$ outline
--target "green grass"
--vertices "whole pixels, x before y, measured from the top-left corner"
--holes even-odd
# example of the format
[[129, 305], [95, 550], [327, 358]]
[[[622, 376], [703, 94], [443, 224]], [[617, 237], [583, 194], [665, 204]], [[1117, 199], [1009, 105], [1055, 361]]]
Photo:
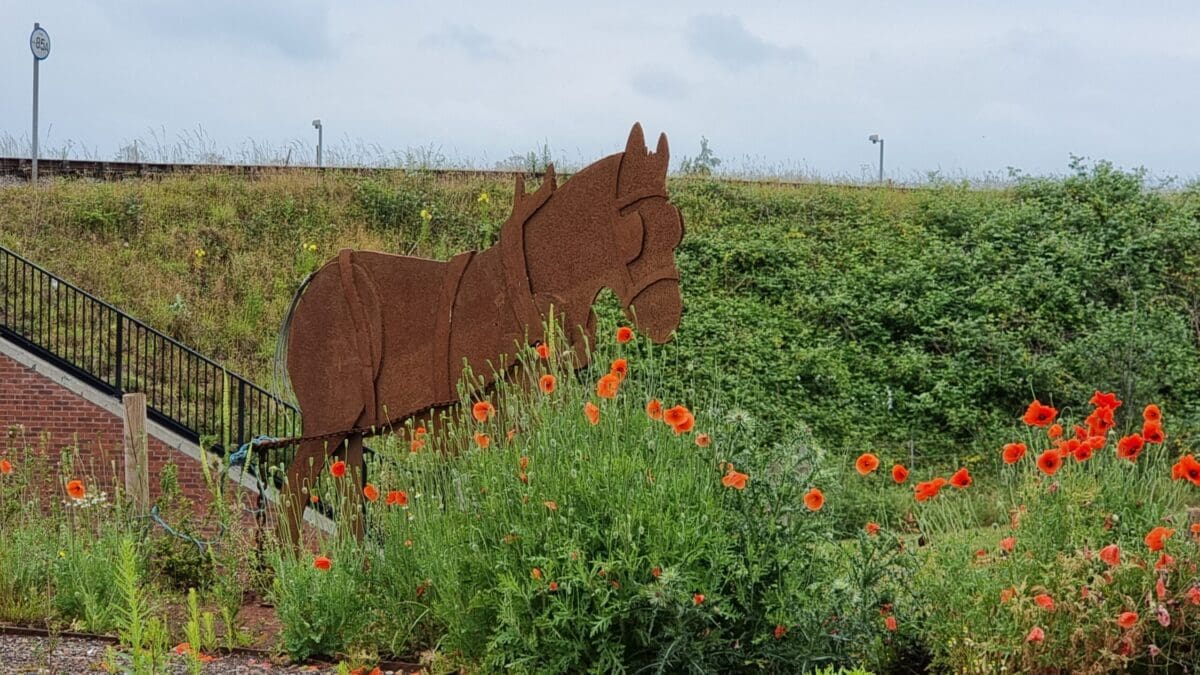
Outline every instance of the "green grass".
[[[868, 449], [921, 466], [929, 461], [976, 464], [1001, 442], [1017, 411], [1032, 397], [1086, 399], [1092, 386], [1115, 390], [1125, 397], [1160, 400], [1179, 423], [1177, 439], [1190, 438], [1200, 421], [1200, 356], [1196, 343], [1200, 270], [1200, 193], [1193, 189], [1163, 195], [1144, 188], [1141, 174], [1077, 165], [1066, 178], [1023, 179], [1004, 191], [971, 190], [951, 184], [910, 191], [825, 185], [757, 186], [694, 178], [673, 178], [668, 189], [684, 215], [687, 232], [679, 253], [686, 313], [669, 354], [676, 368], [664, 374], [664, 389], [683, 396], [696, 387], [720, 392], [730, 414], [754, 421], [781, 437], [812, 432], [831, 451], [852, 454]], [[207, 173], [113, 183], [55, 181], [35, 191], [24, 185], [0, 189], [0, 242], [265, 385], [281, 315], [301, 278], [344, 246], [441, 257], [490, 243], [511, 205], [511, 186], [477, 178], [441, 179], [430, 174], [326, 175], [282, 171], [250, 179]], [[605, 315], [616, 316], [611, 298], [605, 299]]]

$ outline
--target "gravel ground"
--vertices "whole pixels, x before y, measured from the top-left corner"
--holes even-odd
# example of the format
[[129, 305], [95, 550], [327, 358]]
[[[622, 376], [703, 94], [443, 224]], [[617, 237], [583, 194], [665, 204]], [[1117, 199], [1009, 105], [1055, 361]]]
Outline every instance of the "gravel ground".
[[[110, 643], [86, 639], [59, 637], [50, 638], [4, 635], [0, 634], [0, 674], [30, 674], [71, 675], [106, 672], [104, 666], [106, 650]], [[213, 661], [204, 667], [203, 673], [217, 675], [235, 675], [266, 673], [295, 673], [332, 674], [337, 672], [336, 667], [307, 666], [281, 666], [264, 659], [244, 656], [226, 656]], [[182, 657], [175, 657], [168, 673], [187, 673]]]

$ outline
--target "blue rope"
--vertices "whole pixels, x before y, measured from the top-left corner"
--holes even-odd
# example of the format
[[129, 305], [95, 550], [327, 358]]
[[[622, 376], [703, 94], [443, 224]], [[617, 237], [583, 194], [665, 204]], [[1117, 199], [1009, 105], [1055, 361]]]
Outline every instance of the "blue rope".
[[238, 450], [230, 455], [228, 462], [229, 467], [241, 465], [244, 467], [247, 462], [250, 450], [255, 443], [278, 440], [277, 438], [264, 435], [260, 435], [248, 442], [241, 445]]

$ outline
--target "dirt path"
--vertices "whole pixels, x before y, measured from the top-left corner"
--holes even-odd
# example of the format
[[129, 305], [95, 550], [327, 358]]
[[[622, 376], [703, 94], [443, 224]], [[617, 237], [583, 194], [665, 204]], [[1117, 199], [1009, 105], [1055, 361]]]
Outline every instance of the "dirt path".
[[[106, 649], [112, 644], [103, 641], [63, 637], [37, 637], [6, 635], [0, 634], [0, 674], [25, 674], [76, 675], [107, 672], [104, 667]], [[203, 673], [215, 675], [273, 673], [298, 673], [331, 674], [338, 672], [336, 667], [306, 666], [278, 666], [265, 659], [242, 656], [225, 656], [205, 665]], [[169, 673], [186, 673], [185, 660], [181, 657], [174, 657]]]

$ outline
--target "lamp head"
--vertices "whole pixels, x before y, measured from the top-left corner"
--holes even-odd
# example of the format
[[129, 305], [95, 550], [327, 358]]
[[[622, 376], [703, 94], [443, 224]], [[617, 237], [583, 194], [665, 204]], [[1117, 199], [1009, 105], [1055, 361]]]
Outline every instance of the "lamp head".
[[314, 128], [319, 129], [322, 127], [322, 123], [320, 119], [316, 119], [312, 121], [312, 124]]
[[873, 134], [869, 136], [869, 142], [870, 140], [873, 144], [879, 142], [883, 139], [877, 134]]

